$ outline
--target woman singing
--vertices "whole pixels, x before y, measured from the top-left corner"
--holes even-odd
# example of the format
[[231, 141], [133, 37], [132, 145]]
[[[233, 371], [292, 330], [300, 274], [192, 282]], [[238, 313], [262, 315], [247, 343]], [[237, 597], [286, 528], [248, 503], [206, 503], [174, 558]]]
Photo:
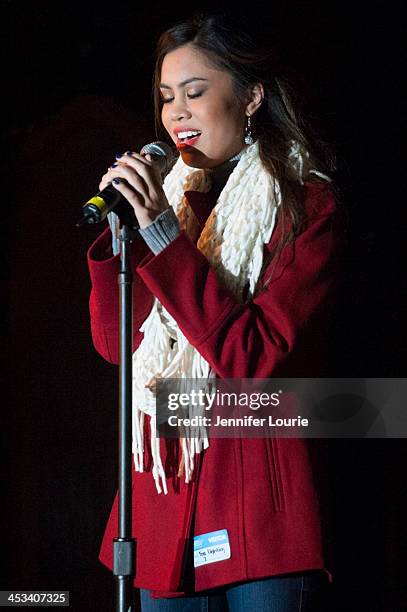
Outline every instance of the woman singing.
[[[140, 588], [142, 610], [249, 610], [283, 612], [329, 610], [323, 597], [331, 580], [322, 517], [325, 511], [313, 461], [312, 440], [296, 438], [209, 438], [201, 430], [196, 437], [169, 441], [155, 436], [155, 380], [166, 378], [185, 378], [194, 380], [324, 376], [329, 370], [329, 336], [341, 270], [343, 240], [332, 178], [333, 166], [299, 114], [281, 68], [272, 53], [260, 50], [253, 39], [220, 16], [194, 18], [163, 33], [158, 44], [154, 86], [157, 118], [180, 154], [163, 184], [151, 158], [129, 151], [118, 155], [100, 182], [101, 190], [111, 182], [132, 206], [140, 227], [132, 246], [134, 282], [133, 429], [134, 474], [133, 529], [137, 544], [137, 570], [134, 587]], [[118, 288], [119, 256], [112, 253], [109, 227], [96, 240], [88, 252], [92, 289], [90, 306], [94, 345], [108, 362], [118, 363]], [[194, 538], [207, 538], [219, 531], [227, 544], [219, 557], [200, 565], [190, 545]], [[117, 534], [117, 498], [102, 542], [101, 561], [112, 568], [112, 540]]]

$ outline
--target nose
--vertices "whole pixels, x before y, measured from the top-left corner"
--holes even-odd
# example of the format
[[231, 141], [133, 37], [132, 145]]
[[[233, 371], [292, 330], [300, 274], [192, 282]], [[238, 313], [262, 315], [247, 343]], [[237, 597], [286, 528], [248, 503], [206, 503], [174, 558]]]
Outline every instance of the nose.
[[171, 110], [171, 119], [174, 121], [178, 121], [182, 119], [190, 118], [191, 114], [188, 108], [185, 100], [180, 97], [177, 101], [176, 98], [173, 102]]

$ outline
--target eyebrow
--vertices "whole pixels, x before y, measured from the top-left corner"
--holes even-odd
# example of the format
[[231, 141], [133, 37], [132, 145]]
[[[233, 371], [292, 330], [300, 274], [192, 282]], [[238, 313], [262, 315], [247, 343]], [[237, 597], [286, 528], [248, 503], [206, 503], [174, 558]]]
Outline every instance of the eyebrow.
[[[179, 83], [179, 87], [185, 86], [186, 85], [194, 81], [208, 81], [208, 79], [197, 77], [191, 77]], [[163, 83], [160, 83], [159, 87], [162, 88], [167, 89], [171, 89], [171, 87], [170, 86]]]

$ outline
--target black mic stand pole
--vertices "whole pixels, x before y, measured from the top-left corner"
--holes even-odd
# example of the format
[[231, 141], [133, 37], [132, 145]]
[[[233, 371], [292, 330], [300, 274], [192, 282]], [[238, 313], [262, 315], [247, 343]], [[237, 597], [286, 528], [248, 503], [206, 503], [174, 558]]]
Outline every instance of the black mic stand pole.
[[[119, 339], [119, 438], [118, 461], [118, 536], [113, 541], [113, 550], [114, 556], [113, 573], [116, 579], [116, 612], [133, 612], [135, 608], [133, 581], [136, 573], [136, 541], [132, 536], [132, 343], [133, 339], [132, 320], [132, 294], [133, 276], [130, 257], [132, 234], [139, 226], [135, 213], [129, 203], [114, 189], [106, 188], [84, 206], [84, 216], [76, 225], [80, 226], [89, 223], [95, 223], [102, 220], [102, 211], [106, 204], [106, 197], [109, 196], [110, 204], [120, 222], [120, 250], [121, 268], [118, 275], [120, 320]], [[161, 142], [147, 144], [142, 150], [143, 153], [158, 154], [158, 160], [162, 177], [168, 172], [175, 159], [169, 146]], [[99, 203], [102, 198], [104, 207]]]
[[120, 311], [119, 386], [119, 439], [118, 484], [118, 537], [114, 538], [114, 564], [113, 571], [116, 581], [116, 612], [130, 612], [135, 610], [134, 591], [133, 583], [136, 571], [136, 541], [132, 536], [132, 341], [133, 337], [132, 324], [132, 295], [133, 275], [130, 262], [130, 254], [132, 229], [129, 224], [120, 222], [120, 246], [121, 268], [118, 275]]
[[[114, 555], [113, 572], [116, 579], [116, 612], [135, 612], [135, 595], [133, 584], [136, 571], [136, 541], [132, 536], [132, 341], [133, 337], [132, 322], [132, 296], [133, 274], [131, 268], [130, 252], [133, 232], [139, 227], [135, 214], [128, 202], [117, 192], [110, 192], [118, 200], [115, 204], [115, 212], [120, 222], [120, 249], [121, 267], [118, 275], [120, 320], [119, 328], [119, 432], [118, 465], [118, 535], [113, 541], [113, 551]], [[97, 206], [89, 209], [86, 205], [86, 212], [76, 225], [81, 226], [87, 223], [95, 223], [101, 220]]]

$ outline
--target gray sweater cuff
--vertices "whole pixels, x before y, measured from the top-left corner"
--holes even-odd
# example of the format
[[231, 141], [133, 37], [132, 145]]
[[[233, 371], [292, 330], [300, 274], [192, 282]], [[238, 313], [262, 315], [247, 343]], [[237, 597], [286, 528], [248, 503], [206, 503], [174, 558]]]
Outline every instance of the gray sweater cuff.
[[159, 214], [153, 222], [143, 229], [139, 228], [138, 231], [155, 255], [162, 251], [167, 246], [177, 237], [180, 232], [180, 228], [178, 220], [172, 207], [170, 207]]

